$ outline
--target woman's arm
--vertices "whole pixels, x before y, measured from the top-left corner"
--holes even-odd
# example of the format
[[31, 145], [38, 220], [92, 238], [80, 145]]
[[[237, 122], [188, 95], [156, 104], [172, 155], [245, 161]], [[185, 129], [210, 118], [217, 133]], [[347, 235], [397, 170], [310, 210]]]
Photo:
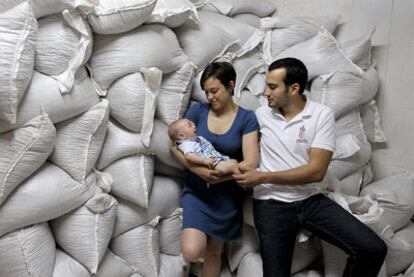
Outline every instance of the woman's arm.
[[258, 130], [254, 131], [244, 135], [243, 134], [242, 141], [243, 161], [239, 163], [239, 171], [244, 172], [248, 170], [255, 169], [257, 168], [259, 161], [259, 139]]
[[197, 175], [201, 178], [208, 183], [213, 184], [219, 183], [228, 180], [233, 179], [231, 175], [221, 176], [220, 172], [216, 170], [207, 168], [206, 166], [198, 165], [192, 163], [185, 158], [181, 151], [179, 151], [175, 145], [171, 145], [170, 150], [177, 160], [182, 164], [189, 170]]

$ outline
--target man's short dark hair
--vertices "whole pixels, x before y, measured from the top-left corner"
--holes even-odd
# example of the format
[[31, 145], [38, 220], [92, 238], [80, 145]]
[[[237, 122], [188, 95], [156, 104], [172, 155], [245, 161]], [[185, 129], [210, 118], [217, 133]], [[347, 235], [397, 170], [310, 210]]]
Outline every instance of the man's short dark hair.
[[204, 70], [201, 77], [200, 81], [200, 85], [203, 90], [204, 88], [204, 83], [208, 78], [213, 77], [219, 80], [227, 89], [228, 85], [229, 87], [230, 81], [236, 81], [236, 73], [234, 68], [230, 63], [226, 62], [214, 62], [207, 65], [207, 66]]
[[301, 94], [304, 92], [307, 81], [308, 76], [308, 72], [306, 67], [303, 62], [298, 59], [289, 57], [287, 58], [279, 59], [270, 64], [268, 68], [268, 72], [276, 69], [283, 68], [286, 70], [286, 75], [284, 80], [285, 86], [289, 86], [297, 82], [300, 86], [299, 93]]

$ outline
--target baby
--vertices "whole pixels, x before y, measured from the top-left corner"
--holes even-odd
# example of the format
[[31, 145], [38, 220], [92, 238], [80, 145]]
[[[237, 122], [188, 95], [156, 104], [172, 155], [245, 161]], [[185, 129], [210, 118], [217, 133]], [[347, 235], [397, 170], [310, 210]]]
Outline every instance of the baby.
[[235, 159], [231, 159], [227, 156], [223, 155], [216, 150], [210, 142], [203, 137], [196, 135], [196, 127], [194, 123], [187, 119], [179, 119], [170, 124], [168, 131], [168, 134], [171, 139], [176, 145], [179, 150], [183, 153], [186, 159], [192, 163], [206, 166], [210, 168], [218, 170], [223, 175], [234, 173], [239, 173], [238, 167], [238, 163]]

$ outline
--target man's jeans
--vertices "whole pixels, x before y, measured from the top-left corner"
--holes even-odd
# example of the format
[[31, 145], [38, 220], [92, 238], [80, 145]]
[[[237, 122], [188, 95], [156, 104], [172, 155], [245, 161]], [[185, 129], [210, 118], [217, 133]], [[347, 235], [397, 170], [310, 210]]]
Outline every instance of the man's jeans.
[[336, 203], [322, 194], [317, 194], [305, 200], [289, 203], [273, 200], [254, 200], [254, 217], [255, 225], [259, 235], [264, 277], [277, 277], [290, 276], [292, 260], [296, 237], [299, 230], [303, 227], [322, 239], [344, 250], [349, 256], [343, 276], [364, 277], [377, 276], [384, 261], [387, 250], [385, 243], [373, 231]]

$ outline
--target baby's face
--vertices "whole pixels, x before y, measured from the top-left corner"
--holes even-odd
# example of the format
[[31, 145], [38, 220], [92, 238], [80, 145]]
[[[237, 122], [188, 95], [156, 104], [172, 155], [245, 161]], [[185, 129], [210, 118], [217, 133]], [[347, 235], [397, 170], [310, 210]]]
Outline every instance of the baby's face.
[[188, 120], [184, 120], [179, 124], [178, 128], [180, 128], [180, 134], [182, 137], [182, 139], [188, 139], [193, 137], [196, 136], [196, 126], [192, 121]]

